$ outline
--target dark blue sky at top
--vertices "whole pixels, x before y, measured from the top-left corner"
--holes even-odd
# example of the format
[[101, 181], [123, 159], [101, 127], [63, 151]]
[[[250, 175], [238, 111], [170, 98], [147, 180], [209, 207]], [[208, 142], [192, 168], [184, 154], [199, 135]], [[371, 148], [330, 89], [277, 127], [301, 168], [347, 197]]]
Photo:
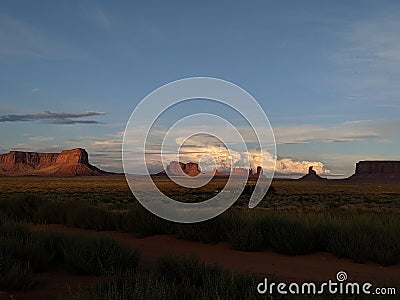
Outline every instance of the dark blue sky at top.
[[[235, 3], [228, 1], [27, 1], [1, 1], [0, 6], [0, 115], [38, 114], [45, 111], [75, 113], [93, 111], [107, 114], [85, 118], [106, 124], [51, 124], [41, 121], [15, 122], [0, 122], [2, 128], [0, 150], [4, 152], [13, 149], [60, 149], [75, 145], [94, 149], [101, 144], [111, 152], [118, 150], [121, 133], [135, 105], [150, 92], [164, 84], [184, 77], [205, 76], [221, 78], [239, 85], [255, 97], [267, 114], [275, 131], [278, 144], [278, 156], [302, 160], [321, 161], [334, 173], [349, 173], [357, 160], [381, 157], [385, 159], [399, 159], [399, 137], [397, 130], [399, 125], [400, 91], [400, 24], [398, 20], [400, 5], [397, 1], [258, 1]], [[111, 169], [112, 165], [98, 159], [97, 163]]]

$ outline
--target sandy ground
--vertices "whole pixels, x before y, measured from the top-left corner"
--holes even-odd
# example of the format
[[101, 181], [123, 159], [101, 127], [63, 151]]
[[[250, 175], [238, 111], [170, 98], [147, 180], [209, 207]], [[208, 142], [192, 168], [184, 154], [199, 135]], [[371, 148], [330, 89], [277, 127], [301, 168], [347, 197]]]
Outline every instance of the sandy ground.
[[[141, 267], [148, 267], [155, 263], [158, 258], [164, 255], [195, 256], [210, 264], [216, 264], [226, 269], [239, 272], [251, 272], [262, 277], [277, 279], [285, 281], [320, 281], [335, 280], [337, 272], [344, 271], [348, 274], [348, 281], [369, 282], [376, 286], [387, 283], [400, 283], [400, 265], [390, 266], [382, 266], [374, 263], [362, 264], [357, 264], [348, 259], [339, 258], [327, 253], [321, 252], [308, 255], [294, 256], [281, 255], [270, 251], [254, 252], [247, 252], [232, 250], [227, 243], [205, 244], [177, 239], [169, 235], [158, 235], [142, 238], [136, 238], [134, 234], [123, 233], [111, 231], [99, 232], [68, 227], [61, 225], [31, 225], [32, 230], [50, 230], [68, 233], [83, 233], [97, 235], [106, 235], [139, 250], [141, 254]], [[72, 275], [60, 270], [35, 275], [39, 283], [30, 291], [13, 293], [14, 299], [60, 299], [64, 296], [79, 293], [79, 291], [88, 288], [95, 279], [94, 277]], [[10, 299], [8, 294], [0, 294], [0, 299]]]

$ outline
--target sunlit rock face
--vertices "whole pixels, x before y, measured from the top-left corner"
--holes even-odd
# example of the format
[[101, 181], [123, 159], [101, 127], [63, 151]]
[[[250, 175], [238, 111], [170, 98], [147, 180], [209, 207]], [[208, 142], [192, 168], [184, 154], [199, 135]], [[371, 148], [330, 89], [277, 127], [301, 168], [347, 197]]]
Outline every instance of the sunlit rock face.
[[23, 175], [49, 175], [72, 176], [78, 175], [83, 176], [102, 175], [107, 173], [95, 167], [89, 163], [88, 154], [85, 149], [79, 148], [69, 150], [64, 150], [60, 153], [42, 153], [34, 152], [10, 151], [9, 153], [0, 155], [0, 171], [2, 175], [12, 175], [16, 176]]
[[198, 175], [201, 173], [198, 165], [199, 164], [190, 162], [185, 164], [185, 163], [175, 161], [171, 161], [173, 162], [170, 162], [166, 169], [159, 173], [159, 175], [163, 175], [167, 173], [172, 176], [181, 176], [186, 175], [191, 176], [193, 177]]

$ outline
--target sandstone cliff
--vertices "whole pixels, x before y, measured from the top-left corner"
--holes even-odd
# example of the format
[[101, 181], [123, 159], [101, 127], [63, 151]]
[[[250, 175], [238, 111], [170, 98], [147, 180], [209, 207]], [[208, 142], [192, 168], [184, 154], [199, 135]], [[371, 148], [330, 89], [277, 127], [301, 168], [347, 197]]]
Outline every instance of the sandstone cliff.
[[[190, 162], [185, 164], [185, 163], [174, 161], [173, 161], [167, 166], [167, 170], [170, 175], [177, 176], [182, 176], [186, 174], [186, 175], [194, 177], [200, 174], [200, 170], [199, 169], [198, 164]], [[163, 171], [158, 174], [160, 175], [164, 175], [167, 173], [164, 169]]]
[[9, 153], [0, 155], [0, 174], [5, 175], [17, 176], [22, 175], [49, 175], [72, 176], [79, 175], [86, 176], [107, 174], [105, 172], [95, 167], [89, 163], [88, 154], [83, 148], [77, 148], [76, 149], [64, 150], [60, 153], [41, 153], [33, 152], [11, 151]]
[[350, 179], [400, 179], [400, 161], [361, 161], [356, 164], [355, 174], [350, 177]]

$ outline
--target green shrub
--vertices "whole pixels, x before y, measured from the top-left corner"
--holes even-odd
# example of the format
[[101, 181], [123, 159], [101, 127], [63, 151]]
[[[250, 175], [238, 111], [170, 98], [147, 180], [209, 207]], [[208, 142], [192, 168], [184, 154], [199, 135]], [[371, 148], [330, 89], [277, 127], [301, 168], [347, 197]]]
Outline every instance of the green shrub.
[[108, 209], [88, 204], [90, 203], [79, 201], [72, 201], [66, 203], [66, 225], [73, 227], [75, 227], [100, 231], [105, 230], [116, 230], [118, 227], [115, 221], [116, 220], [114, 212]]
[[190, 224], [175, 224], [173, 231], [174, 235], [178, 238], [187, 240], [200, 241], [204, 243], [215, 243], [227, 240], [228, 229], [230, 231], [235, 221], [232, 218], [232, 213], [226, 212], [218, 217], [213, 219], [198, 223]]
[[168, 300], [181, 299], [259, 299], [255, 289], [257, 281], [253, 276], [244, 274], [238, 275], [223, 270], [215, 266], [209, 266], [194, 258], [190, 258], [167, 256], [159, 259], [155, 267], [147, 273], [139, 275], [124, 272], [116, 273], [111, 276], [104, 277], [99, 282], [95, 284], [92, 290], [83, 297], [85, 299], [164, 299]]
[[12, 256], [15, 260], [23, 262], [31, 267], [34, 272], [45, 271], [50, 266], [58, 262], [62, 261], [61, 252], [61, 238], [59, 235], [50, 233], [32, 233], [22, 226], [16, 224], [4, 223], [0, 228], [0, 253], [5, 255]]
[[111, 300], [137, 300], [158, 299], [162, 300], [185, 299], [190, 299], [188, 298], [181, 298], [177, 296], [179, 287], [173, 284], [168, 283], [163, 280], [157, 278], [151, 274], [145, 274], [139, 277], [131, 272], [118, 272], [111, 276], [107, 276], [98, 281], [89, 292], [85, 293], [82, 298], [90, 300], [100, 300], [104, 299]]
[[23, 226], [7, 222], [0, 222], [0, 287], [8, 290], [29, 288], [32, 284], [32, 272], [46, 271], [51, 265], [64, 265], [68, 268], [81, 273], [95, 275], [106, 274], [110, 274], [117, 271], [135, 271], [137, 266], [139, 257], [138, 252], [118, 243], [113, 240], [100, 237], [82, 236], [72, 236], [51, 232], [30, 232]]
[[[0, 200], [0, 218], [22, 221], [45, 223], [59, 223], [86, 229], [99, 230], [116, 230], [135, 233], [140, 237], [158, 234], [173, 234], [178, 238], [209, 243], [216, 243], [220, 241], [228, 241], [236, 250], [255, 251], [269, 249], [286, 254], [304, 254], [316, 251], [327, 251], [340, 256], [352, 258], [354, 261], [362, 263], [372, 261], [385, 265], [400, 263], [400, 236], [397, 231], [400, 226], [400, 219], [397, 213], [384, 212], [384, 216], [378, 212], [342, 209], [338, 208], [314, 212], [302, 213], [291, 211], [255, 209], [231, 209], [219, 216], [210, 220], [194, 224], [178, 224], [164, 220], [150, 213], [137, 202], [126, 205], [101, 205], [91, 203], [96, 201], [82, 200], [67, 201], [54, 200], [33, 194], [26, 194]], [[319, 203], [337, 201], [339, 206], [348, 201], [353, 201], [351, 194], [342, 196], [314, 194], [312, 195], [293, 195], [281, 201], [314, 202]], [[35, 245], [33, 241], [29, 247], [39, 249], [43, 245]], [[32, 257], [32, 266], [36, 270], [38, 265]], [[20, 229], [10, 234], [24, 234]], [[355, 201], [364, 201], [362, 197], [358, 196]], [[6, 230], [7, 224], [0, 230]]]
[[171, 233], [173, 228], [174, 223], [165, 220], [159, 217], [154, 215], [138, 204], [134, 207], [129, 210], [128, 214], [126, 214], [126, 222], [128, 228], [130, 232], [136, 233], [139, 237], [143, 237], [148, 236], [159, 234]]
[[65, 264], [70, 268], [81, 274], [98, 275], [112, 273], [118, 270], [122, 271], [129, 270], [136, 270], [138, 263], [139, 255], [137, 250], [133, 250], [124, 245], [122, 245], [113, 240], [102, 237], [81, 236], [67, 239], [64, 245], [64, 254]]
[[7, 260], [4, 256], [0, 255], [0, 259], [3, 263], [0, 263], [0, 289], [13, 290], [23, 290], [31, 288], [34, 284], [33, 279], [32, 269], [30, 267], [28, 263], [14, 260], [9, 257]]
[[63, 262], [63, 255], [62, 248], [64, 239], [62, 235], [56, 233], [48, 232], [40, 232], [36, 233], [32, 233], [31, 237], [27, 241], [17, 252], [21, 260], [26, 259], [30, 264], [34, 272], [46, 271], [49, 267]]

